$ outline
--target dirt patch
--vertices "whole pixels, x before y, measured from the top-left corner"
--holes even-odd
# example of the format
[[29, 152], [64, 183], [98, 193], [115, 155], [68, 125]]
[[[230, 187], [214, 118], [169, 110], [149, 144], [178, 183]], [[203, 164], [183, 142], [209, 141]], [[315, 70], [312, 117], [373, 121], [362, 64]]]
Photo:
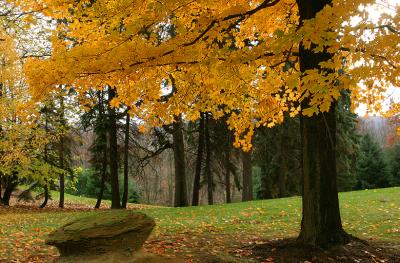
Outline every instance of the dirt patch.
[[255, 245], [249, 249], [252, 249], [251, 257], [261, 262], [288, 263], [311, 262], [315, 263], [336, 262], [351, 263], [378, 262], [393, 263], [400, 262], [400, 251], [392, 247], [381, 244], [376, 244], [358, 240], [354, 240], [346, 245], [333, 247], [327, 250], [319, 249], [297, 243], [295, 239], [291, 238], [292, 239], [278, 239]]

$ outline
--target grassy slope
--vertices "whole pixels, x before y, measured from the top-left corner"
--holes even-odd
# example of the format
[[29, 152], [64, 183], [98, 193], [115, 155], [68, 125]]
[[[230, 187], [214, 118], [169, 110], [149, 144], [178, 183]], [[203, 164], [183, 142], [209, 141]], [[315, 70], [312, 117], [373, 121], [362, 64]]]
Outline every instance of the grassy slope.
[[[157, 225], [148, 246], [149, 250], [164, 250], [166, 241], [173, 245], [179, 244], [180, 251], [173, 248], [169, 249], [188, 254], [192, 253], [190, 244], [198, 246], [205, 245], [216, 248], [224, 249], [240, 241], [244, 243], [251, 241], [281, 237], [295, 236], [298, 232], [301, 216], [301, 200], [297, 197], [280, 199], [248, 202], [222, 205], [180, 208], [168, 208], [145, 206], [138, 206], [142, 211], [155, 218]], [[387, 188], [389, 189], [370, 190], [350, 192], [340, 194], [342, 217], [344, 227], [349, 233], [364, 239], [387, 242], [400, 247], [400, 188]], [[37, 211], [0, 208], [0, 260], [22, 259], [38, 255], [56, 254], [55, 250], [45, 245], [43, 241], [48, 232], [75, 218], [92, 213], [102, 213], [98, 211], [71, 211], [49, 210]], [[75, 197], [67, 195], [66, 200], [71, 203], [81, 202], [87, 205], [96, 203], [93, 199]]]

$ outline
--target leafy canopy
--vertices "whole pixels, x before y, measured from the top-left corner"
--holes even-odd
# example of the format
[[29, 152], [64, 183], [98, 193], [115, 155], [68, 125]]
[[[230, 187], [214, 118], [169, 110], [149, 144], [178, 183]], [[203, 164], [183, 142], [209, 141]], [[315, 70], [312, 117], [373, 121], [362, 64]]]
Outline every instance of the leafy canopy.
[[[53, 52], [50, 59], [30, 59], [25, 68], [35, 98], [40, 99], [58, 84], [73, 84], [81, 94], [92, 88], [101, 89], [107, 85], [116, 88], [118, 96], [113, 102], [113, 106], [124, 104], [130, 106], [130, 113], [143, 120], [146, 128], [172, 122], [181, 112], [189, 120], [198, 119], [200, 110], [210, 112], [217, 118], [227, 113], [229, 127], [235, 130], [237, 146], [249, 147], [254, 128], [260, 125], [272, 126], [282, 121], [285, 111], [294, 117], [301, 111], [308, 116], [328, 110], [332, 102], [336, 100], [344, 89], [351, 90], [355, 103], [367, 103], [376, 110], [380, 110], [384, 92], [390, 85], [399, 88], [400, 32], [396, 25], [400, 24], [399, 5], [392, 15], [383, 15], [376, 21], [370, 20], [367, 6], [374, 4], [374, 0], [337, 0], [325, 8], [313, 19], [306, 21], [300, 27], [296, 2], [292, 0], [278, 0], [250, 1], [244, 0], [226, 1], [202, 0], [198, 1], [182, 0], [173, 1], [89, 0], [82, 1], [68, 0], [37, 0], [33, 1], [14, 1], [26, 10], [42, 10], [44, 15], [57, 19], [57, 25], [52, 38]], [[315, 52], [329, 51], [333, 58], [320, 64], [322, 70], [315, 69], [300, 72], [298, 58], [300, 42]], [[305, 98], [309, 99], [308, 107], [300, 109], [299, 105]], [[350, 22], [356, 17], [361, 18], [359, 23]], [[165, 94], [172, 90], [174, 94], [165, 98]]]

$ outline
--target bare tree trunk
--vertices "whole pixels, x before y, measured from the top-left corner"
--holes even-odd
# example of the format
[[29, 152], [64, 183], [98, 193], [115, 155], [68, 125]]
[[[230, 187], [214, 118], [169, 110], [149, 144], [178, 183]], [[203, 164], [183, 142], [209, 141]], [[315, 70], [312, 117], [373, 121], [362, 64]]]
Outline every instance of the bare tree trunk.
[[8, 177], [4, 177], [3, 175], [3, 178], [5, 186], [4, 192], [2, 198], [0, 199], [0, 203], [4, 205], [9, 206], [12, 193], [15, 189], [17, 185], [17, 178], [16, 176]]
[[101, 179], [100, 190], [98, 194], [96, 203], [94, 208], [96, 209], [100, 208], [104, 192], [105, 184], [105, 179], [106, 175], [103, 171], [101, 177]]
[[43, 202], [40, 206], [40, 208], [44, 208], [47, 204], [49, 199], [49, 191], [47, 183], [45, 186], [44, 184], [44, 200]]
[[[225, 185], [226, 199], [226, 203], [231, 203], [231, 191], [230, 172], [230, 142], [229, 133], [226, 136], [225, 155], [224, 165], [225, 171]], [[227, 132], [229, 132], [228, 129], [227, 130], [226, 128]]]
[[126, 208], [127, 207], [128, 197], [128, 183], [129, 183], [128, 179], [129, 171], [128, 172], [129, 166], [129, 155], [129, 137], [130, 119], [130, 115], [128, 111], [126, 116], [125, 133], [124, 152], [124, 188], [122, 200], [122, 208]]
[[201, 113], [201, 115], [199, 123], [199, 129], [198, 146], [196, 160], [195, 176], [194, 178], [193, 193], [192, 206], [196, 206], [199, 205], [200, 184], [203, 157], [204, 145], [204, 113]]
[[188, 205], [187, 195], [186, 174], [186, 165], [184, 144], [183, 131], [183, 124], [180, 116], [176, 118], [176, 119], [173, 125], [173, 146], [175, 169], [175, 184], [174, 207], [182, 207]]
[[[49, 196], [49, 191], [47, 183], [47, 179], [45, 177], [44, 182], [45, 180], [44, 191], [44, 199], [43, 203], [38, 207], [43, 208], [44, 208], [47, 204]], [[48, 109], [46, 105], [44, 109], [45, 117], [45, 128], [46, 136], [49, 130], [48, 125]], [[47, 163], [48, 161], [48, 147], [47, 143], [44, 147], [44, 162]]]
[[281, 141], [280, 150], [280, 163], [278, 175], [278, 188], [279, 190], [278, 195], [279, 199], [287, 196], [286, 190], [286, 186], [287, 166], [287, 143], [286, 143], [288, 139], [287, 136], [287, 131], [286, 127], [282, 127]]
[[[59, 208], [64, 208], [64, 204], [65, 186], [65, 178], [64, 173], [61, 173], [59, 177]], [[63, 133], [60, 139], [59, 158], [60, 169], [64, 170], [64, 157], [65, 159], [64, 153], [65, 149], [63, 148], [65, 147], [64, 142], [64, 135]], [[60, 120], [62, 128], [65, 128], [64, 109], [64, 98], [62, 94], [60, 97]]]
[[120, 209], [121, 207], [119, 188], [118, 173], [118, 153], [117, 130], [117, 123], [116, 110], [110, 106], [111, 101], [116, 97], [116, 91], [112, 87], [108, 87], [108, 107], [109, 129], [108, 133], [109, 135], [109, 146], [110, 152], [109, 156], [110, 162], [110, 174], [111, 190], [112, 200], [111, 209]]
[[209, 118], [208, 114], [206, 114], [205, 119], [205, 146], [206, 154], [205, 167], [205, 171], [207, 183], [208, 203], [209, 205], [213, 205], [213, 180], [211, 172], [211, 151], [210, 146], [211, 143], [209, 131]]
[[3, 177], [1, 173], [0, 171], [0, 204], [2, 200], [2, 191], [3, 181]]
[[[102, 158], [101, 177], [100, 188], [99, 192], [97, 196], [97, 200], [94, 208], [96, 209], [100, 208], [104, 192], [107, 173], [108, 157], [107, 152], [108, 154], [108, 138], [107, 133], [104, 129], [104, 127], [102, 127], [102, 129], [96, 134], [103, 140], [102, 154], [103, 154]], [[103, 105], [103, 93], [102, 91], [98, 91], [97, 96], [98, 96], [99, 112], [99, 117], [103, 122], [105, 117], [106, 118]]]
[[242, 201], [248, 201], [253, 200], [253, 190], [252, 171], [251, 152], [243, 152], [242, 150], [242, 156], [243, 182]]
[[[336, 136], [336, 127], [335, 104], [333, 104], [328, 112], [310, 117], [301, 117], [302, 164], [303, 186], [303, 214], [301, 226], [301, 231], [297, 241], [305, 244], [317, 247], [328, 247], [335, 244], [342, 244], [348, 242], [349, 237], [342, 229], [336, 180], [337, 175], [336, 168], [336, 156], [335, 152]], [[330, 59], [331, 55], [325, 51], [318, 53], [314, 53], [300, 44], [300, 68], [301, 72], [311, 69], [317, 69], [321, 70], [319, 63]], [[297, 0], [300, 16], [300, 23], [307, 19], [315, 18], [316, 14], [326, 6], [331, 4], [332, 0], [321, 0], [317, 1], [307, 0]], [[307, 106], [307, 102], [303, 102], [303, 108]]]

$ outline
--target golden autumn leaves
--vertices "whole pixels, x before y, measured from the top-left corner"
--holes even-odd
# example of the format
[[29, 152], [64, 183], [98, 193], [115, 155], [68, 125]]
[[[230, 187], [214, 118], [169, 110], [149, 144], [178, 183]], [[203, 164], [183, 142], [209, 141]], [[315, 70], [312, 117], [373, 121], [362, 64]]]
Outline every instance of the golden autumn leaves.
[[[201, 112], [210, 112], [217, 118], [227, 114], [230, 128], [235, 130], [237, 145], [249, 149], [254, 128], [260, 125], [272, 126], [283, 121], [285, 111], [292, 117], [301, 111], [298, 104], [305, 99], [309, 99], [309, 107], [302, 109], [303, 114], [308, 116], [329, 110], [330, 104], [339, 98], [341, 89], [350, 89], [357, 103], [373, 102], [378, 105], [380, 100], [374, 99], [383, 94], [388, 86], [399, 86], [399, 35], [378, 25], [399, 25], [399, 12], [392, 16], [385, 16], [377, 25], [368, 20], [368, 11], [359, 7], [374, 4], [373, 0], [338, 1], [322, 10], [315, 19], [308, 20], [299, 28], [296, 3], [288, 0], [251, 2], [242, 0], [232, 1], [105, 1], [59, 1], [39, 0], [24, 8], [42, 8], [45, 15], [59, 19], [63, 18], [64, 22], [58, 24], [53, 37], [53, 54], [49, 60], [31, 59], [25, 66], [28, 81], [35, 95], [39, 99], [58, 84], [72, 84], [82, 98], [89, 89], [101, 89], [106, 85], [116, 88], [118, 96], [112, 103], [115, 107], [125, 105], [130, 107], [130, 113], [143, 121], [142, 130], [174, 121], [174, 116], [182, 115], [189, 120], [196, 120]], [[298, 52], [300, 41], [306, 47], [318, 52], [325, 50], [332, 54], [332, 59], [321, 64], [321, 70], [301, 71], [298, 64]], [[174, 94], [166, 100], [162, 99], [171, 84], [175, 86]], [[355, 25], [349, 22], [356, 16], [366, 18]], [[369, 97], [365, 98], [365, 88], [369, 89]], [[374, 83], [360, 88], [360, 83]], [[176, 83], [171, 83], [171, 75]]]

